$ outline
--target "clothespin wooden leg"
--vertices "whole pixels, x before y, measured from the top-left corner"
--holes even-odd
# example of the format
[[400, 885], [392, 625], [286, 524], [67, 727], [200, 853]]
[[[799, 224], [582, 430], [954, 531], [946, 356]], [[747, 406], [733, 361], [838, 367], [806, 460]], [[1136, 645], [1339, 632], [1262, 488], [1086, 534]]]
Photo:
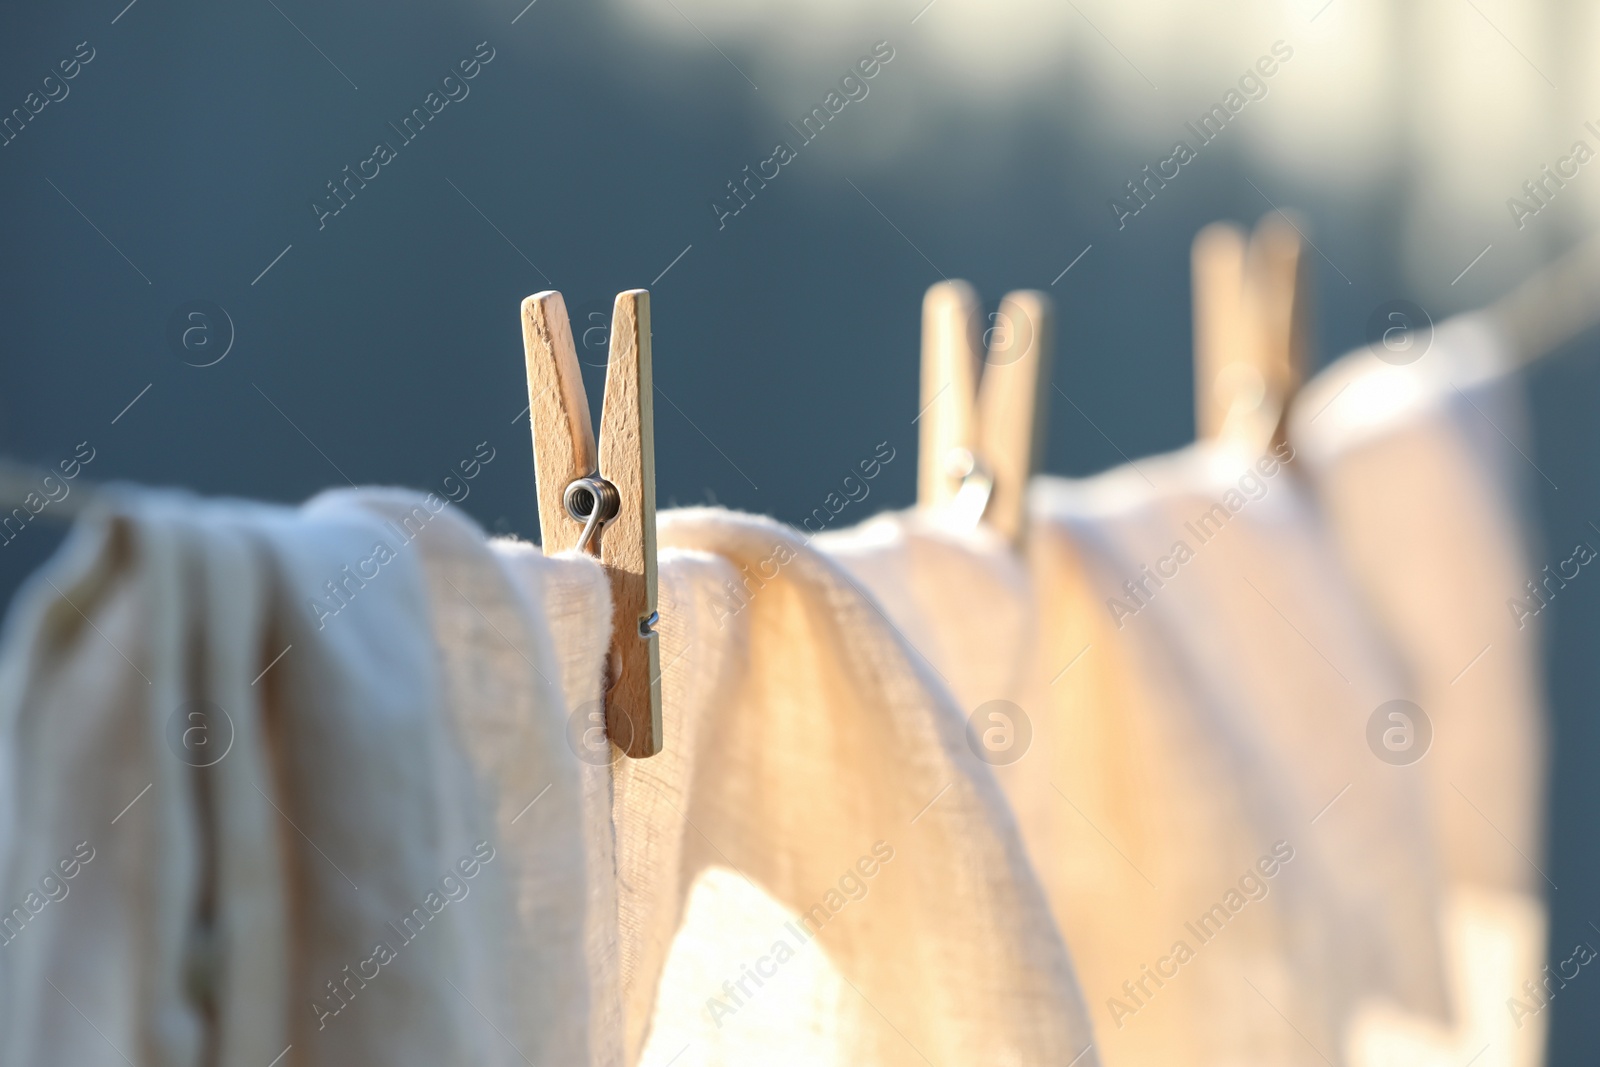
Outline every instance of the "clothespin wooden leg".
[[582, 528], [574, 525], [562, 501], [567, 485], [598, 471], [594, 433], [566, 308], [560, 292], [544, 291], [524, 299], [522, 313], [541, 540], [544, 554], [551, 555], [577, 547]]
[[662, 743], [659, 655], [655, 633], [657, 598], [653, 406], [648, 292], [630, 289], [616, 298], [598, 454], [566, 308], [560, 293], [547, 290], [525, 299], [522, 309], [542, 546], [546, 556], [577, 548], [599, 557], [611, 582], [613, 627], [605, 708], [608, 735], [629, 757], [640, 758], [659, 753]]
[[949, 280], [930, 286], [923, 301], [922, 334], [921, 393], [918, 468], [918, 505], [925, 509], [940, 508], [953, 500], [960, 487], [963, 473], [950, 465], [964, 451], [969, 459], [976, 456], [977, 442], [975, 409], [980, 355], [979, 327], [981, 310], [975, 291], [964, 281]]
[[633, 758], [649, 757], [662, 750], [662, 731], [657, 602], [657, 562], [652, 378], [649, 293], [643, 289], [621, 292], [615, 299], [600, 438], [600, 471], [619, 493], [619, 511], [600, 534], [600, 556], [610, 578], [613, 604], [613, 650], [615, 675], [605, 703], [608, 731], [614, 742]]
[[1245, 236], [1237, 226], [1216, 222], [1202, 229], [1193, 241], [1191, 257], [1195, 371], [1196, 437], [1203, 440], [1218, 438], [1236, 406], [1252, 407], [1264, 398], [1266, 385], [1256, 366], [1243, 306]]
[[1053, 306], [1047, 294], [1036, 291], [1014, 291], [1002, 300], [978, 389], [978, 453], [993, 479], [993, 488], [982, 520], [1018, 547], [1025, 536], [1027, 489], [1042, 456], [1048, 408], [1044, 398], [1051, 368], [1054, 337]]
[[1280, 213], [1274, 210], [1261, 219], [1251, 237], [1245, 263], [1246, 311], [1258, 330], [1262, 371], [1268, 382], [1269, 393], [1285, 407], [1304, 377], [1305, 339], [1309, 302], [1306, 283], [1303, 240], [1298, 230]]

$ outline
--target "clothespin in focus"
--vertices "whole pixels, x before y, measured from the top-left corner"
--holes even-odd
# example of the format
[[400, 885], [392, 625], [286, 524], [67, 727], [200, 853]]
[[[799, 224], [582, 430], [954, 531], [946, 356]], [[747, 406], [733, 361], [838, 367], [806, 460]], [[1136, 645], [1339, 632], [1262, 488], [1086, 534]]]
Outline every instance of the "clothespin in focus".
[[1196, 424], [1197, 438], [1237, 440], [1264, 447], [1280, 433], [1283, 414], [1304, 376], [1305, 338], [1309, 304], [1304, 266], [1303, 241], [1297, 229], [1276, 211], [1262, 218], [1248, 244], [1242, 230], [1229, 223], [1215, 223], [1201, 230], [1191, 247], [1196, 385]]
[[607, 735], [629, 757], [642, 758], [660, 753], [663, 741], [658, 640], [655, 480], [649, 293], [643, 289], [622, 291], [615, 298], [598, 451], [568, 316], [561, 293], [547, 290], [524, 299], [522, 315], [542, 547], [546, 556], [573, 549], [599, 557], [610, 580], [613, 614], [608, 685], [604, 698]]
[[921, 393], [918, 480], [918, 505], [942, 511], [953, 523], [970, 528], [984, 522], [1019, 547], [1025, 534], [1027, 489], [1042, 453], [1047, 411], [1043, 390], [1049, 374], [1053, 343], [1053, 307], [1047, 295], [1036, 291], [1014, 291], [1005, 296], [989, 330], [981, 329], [982, 311], [975, 291], [965, 281], [948, 280], [929, 287], [923, 302]]

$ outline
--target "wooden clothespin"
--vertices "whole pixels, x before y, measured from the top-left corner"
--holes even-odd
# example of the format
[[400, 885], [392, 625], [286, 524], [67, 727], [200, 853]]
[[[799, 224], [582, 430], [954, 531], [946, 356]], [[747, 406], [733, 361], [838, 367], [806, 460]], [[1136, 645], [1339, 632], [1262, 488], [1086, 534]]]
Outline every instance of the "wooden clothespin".
[[1225, 222], [1202, 228], [1191, 247], [1196, 381], [1196, 425], [1198, 438], [1240, 440], [1265, 446], [1280, 432], [1283, 414], [1303, 377], [1307, 305], [1302, 237], [1287, 220], [1275, 211], [1262, 219], [1248, 243], [1241, 229]]
[[608, 736], [628, 757], [643, 758], [657, 754], [663, 748], [658, 640], [653, 396], [649, 292], [637, 289], [619, 293], [615, 299], [598, 451], [567, 312], [561, 293], [547, 290], [524, 299], [522, 313], [542, 546], [546, 556], [574, 548], [599, 557], [611, 582], [613, 620], [605, 714]]
[[981, 306], [974, 290], [965, 281], [951, 280], [930, 286], [923, 303], [921, 394], [918, 481], [918, 506], [942, 510], [960, 525], [976, 526], [981, 520], [1018, 546], [1026, 531], [1026, 490], [1042, 454], [1047, 410], [1044, 393], [1053, 350], [1053, 307], [1047, 295], [1036, 291], [1015, 291], [1005, 295], [990, 331], [983, 331]]

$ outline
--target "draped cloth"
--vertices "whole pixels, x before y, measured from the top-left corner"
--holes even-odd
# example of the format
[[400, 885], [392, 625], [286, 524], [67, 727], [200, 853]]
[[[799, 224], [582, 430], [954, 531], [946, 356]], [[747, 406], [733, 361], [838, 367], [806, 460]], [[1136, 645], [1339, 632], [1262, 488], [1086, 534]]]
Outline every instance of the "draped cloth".
[[[968, 758], [962, 716], [942, 682], [846, 573], [792, 530], [767, 520], [707, 509], [663, 513], [660, 523], [665, 752], [651, 759], [617, 764], [615, 802], [625, 1005], [647, 1004], [663, 969], [672, 979], [655, 1008], [647, 1063], [710, 1064], [764, 1062], [1092, 1064], [1098, 1057], [1069, 959], [1000, 788], [987, 767]], [[640, 1010], [630, 1016], [630, 1037], [644, 1021]]]
[[1420, 763], [1450, 891], [1445, 926], [1460, 1017], [1455, 1029], [1441, 1029], [1384, 1005], [1356, 1035], [1362, 1063], [1445, 1063], [1481, 1055], [1482, 1067], [1529, 1067], [1543, 1061], [1543, 1031], [1545, 906], [1543, 782], [1549, 744], [1541, 676], [1540, 630], [1545, 607], [1593, 561], [1600, 542], [1589, 528], [1572, 531], [1573, 546], [1543, 568], [1532, 559], [1529, 486], [1544, 478], [1531, 457], [1525, 400], [1514, 357], [1488, 316], [1474, 313], [1439, 324], [1425, 350], [1409, 363], [1388, 363], [1369, 348], [1341, 357], [1305, 386], [1295, 403], [1288, 428], [1336, 545], [1408, 675], [1408, 696], [1426, 719], [1432, 742]]
[[[1032, 493], [1035, 520], [1024, 557], [979, 531], [951, 532], [936, 517], [888, 516], [820, 542], [872, 591], [926, 660], [947, 677], [973, 724], [968, 740], [977, 759], [996, 764], [1080, 971], [1107, 1063], [1315, 1063], [1340, 1056], [1344, 1028], [1361, 997], [1375, 989], [1434, 1019], [1445, 1012], [1445, 990], [1434, 920], [1440, 892], [1416, 775], [1380, 762], [1369, 750], [1364, 732], [1372, 709], [1399, 692], [1394, 666], [1372, 634], [1305, 497], [1279, 462], [1206, 446], [1077, 481], [1039, 478]], [[1020, 749], [989, 749], [985, 737]]]
[[20, 900], [76, 841], [95, 849], [64, 898], [39, 912], [0, 950], [6, 1063], [420, 1064], [589, 1061], [587, 956], [583, 905], [588, 881], [577, 768], [560, 737], [565, 699], [549, 633], [517, 594], [481, 535], [436, 497], [340, 491], [295, 510], [150, 493], [117, 494], [23, 592], [9, 622], [0, 670], [6, 680], [0, 724], [7, 788], [5, 900]]
[[[612, 618], [606, 577], [594, 560], [486, 538], [438, 497], [379, 490], [329, 493], [295, 509], [114, 489], [17, 600], [0, 651], [0, 835], [5, 932], [0, 944], [0, 1062], [36, 1065], [126, 1062], [161, 1065], [638, 1063], [652, 1040], [674, 1040], [678, 1064], [771, 1061], [805, 1047], [828, 1051], [808, 1063], [1097, 1063], [1070, 960], [993, 775], [962, 763], [962, 719], [942, 686], [842, 572], [777, 523], [706, 510], [661, 516], [665, 753], [630, 762], [596, 735]], [[721, 966], [740, 929], [758, 934], [759, 954]]]

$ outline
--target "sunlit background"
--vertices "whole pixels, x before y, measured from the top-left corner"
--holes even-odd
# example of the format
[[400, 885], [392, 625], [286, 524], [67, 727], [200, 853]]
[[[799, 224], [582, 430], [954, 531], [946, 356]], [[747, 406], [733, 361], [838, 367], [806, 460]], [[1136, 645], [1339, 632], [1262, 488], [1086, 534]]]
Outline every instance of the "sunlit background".
[[[1042, 288], [1055, 299], [1060, 323], [1046, 468], [1082, 475], [1193, 439], [1188, 245], [1202, 224], [1290, 209], [1315, 248], [1317, 363], [1363, 342], [1366, 319], [1385, 300], [1411, 298], [1437, 319], [1494, 299], [1600, 224], [1600, 162], [1574, 157], [1575, 142], [1600, 150], [1600, 8], [1567, 0], [1249, 0], [1239, 5], [1091, 0], [671, 0], [404, 2], [69, 0], [0, 15], [0, 108], [29, 110], [0, 151], [5, 240], [0, 451], [50, 465], [90, 442], [90, 474], [289, 502], [346, 482], [432, 487], [485, 440], [496, 455], [463, 506], [490, 530], [538, 535], [517, 303], [535, 290], [561, 289], [572, 309], [597, 406], [611, 294], [631, 286], [653, 291], [660, 503], [716, 502], [797, 522], [879, 441], [903, 450], [852, 519], [913, 502], [920, 297], [940, 277], [969, 278], [992, 303], [1007, 288]], [[1550, 861], [1553, 960], [1600, 933], [1596, 693], [1600, 590], [1576, 581], [1550, 608], [1549, 665], [1556, 734]], [[1600, 451], [1592, 434], [1600, 377], [1591, 334], [1531, 371], [1537, 447], [1526, 475], [1540, 495], [1545, 560], [1566, 558], [1574, 541], [1600, 535]], [[1579, 978], [1552, 1003], [1552, 1064], [1590, 1063], [1600, 1036], [1600, 979]], [[197, 299], [222, 308], [210, 367], [171, 340], [172, 326]], [[454, 68], [490, 56], [409, 142], [396, 130]], [[33, 528], [0, 553], [6, 595], [57, 539]], [[1127, 187], [1170, 158], [1179, 139], [1200, 150], [1143, 203]], [[380, 140], [399, 146], [375, 177], [336, 200], [327, 185], [362, 167]], [[1203, 147], [1189, 127], [1234, 91], [1247, 102]], [[90, 57], [37, 114], [25, 103], [62, 61]], [[816, 108], [829, 119], [811, 141], [800, 130]]]

